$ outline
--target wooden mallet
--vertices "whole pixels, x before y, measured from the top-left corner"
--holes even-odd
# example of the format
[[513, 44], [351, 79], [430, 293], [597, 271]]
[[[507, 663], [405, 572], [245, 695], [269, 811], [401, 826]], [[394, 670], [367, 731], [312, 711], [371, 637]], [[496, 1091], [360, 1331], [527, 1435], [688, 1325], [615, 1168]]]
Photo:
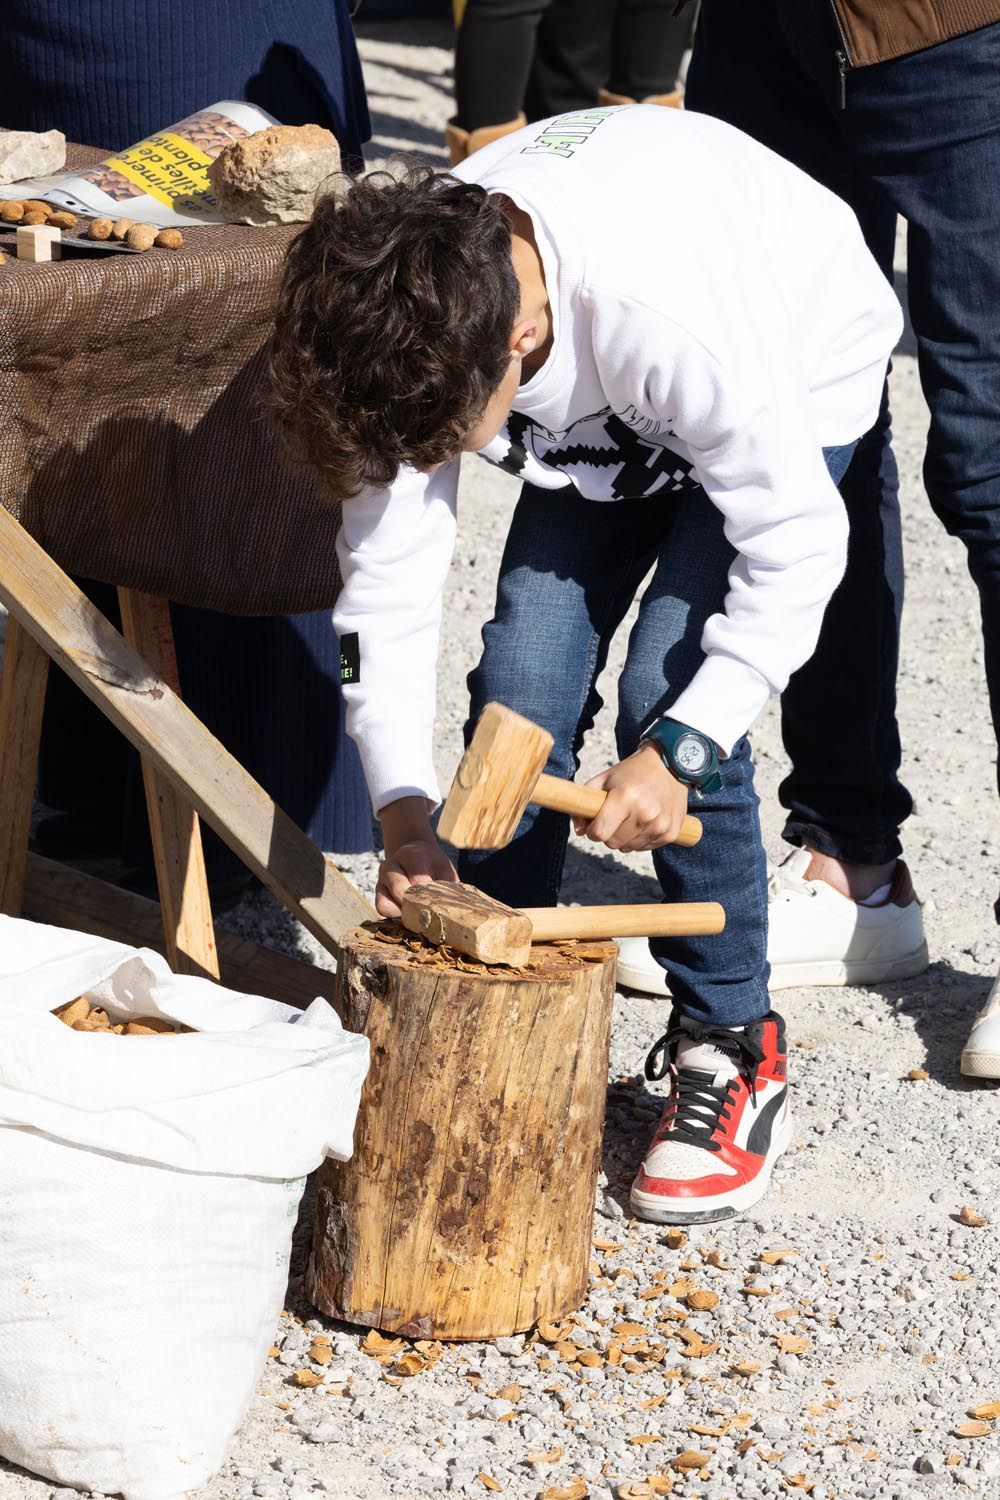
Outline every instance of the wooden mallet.
[[[526, 807], [530, 804], [592, 820], [603, 806], [607, 793], [542, 773], [554, 742], [550, 733], [497, 702], [486, 705], [459, 765], [438, 824], [439, 835], [455, 847], [487, 849], [504, 847], [512, 838]], [[687, 815], [675, 842], [686, 848], [700, 841], [702, 828], [698, 819]]]
[[717, 903], [646, 904], [514, 909], [483, 894], [472, 886], [447, 882], [435, 882], [408, 888], [401, 897], [402, 924], [434, 945], [445, 945], [483, 963], [522, 966], [528, 961], [532, 942], [643, 936], [680, 936], [713, 935], [722, 931], [726, 922], [723, 907]]

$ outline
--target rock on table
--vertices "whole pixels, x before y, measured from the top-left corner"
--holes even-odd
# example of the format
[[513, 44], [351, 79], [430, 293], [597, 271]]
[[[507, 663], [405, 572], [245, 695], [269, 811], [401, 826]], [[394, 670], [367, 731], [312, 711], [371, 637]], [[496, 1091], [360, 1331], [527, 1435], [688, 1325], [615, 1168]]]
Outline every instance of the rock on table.
[[53, 129], [42, 133], [0, 129], [0, 185], [6, 185], [24, 179], [47, 174], [60, 170], [66, 163], [66, 138], [61, 131]]

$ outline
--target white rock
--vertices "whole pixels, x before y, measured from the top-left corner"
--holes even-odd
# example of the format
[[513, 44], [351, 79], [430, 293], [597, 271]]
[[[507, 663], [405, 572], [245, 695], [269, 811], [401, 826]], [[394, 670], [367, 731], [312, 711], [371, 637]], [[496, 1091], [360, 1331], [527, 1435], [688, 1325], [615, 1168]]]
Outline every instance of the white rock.
[[8, 184], [25, 179], [49, 174], [63, 168], [66, 160], [66, 137], [61, 131], [53, 129], [42, 133], [12, 130], [0, 132], [0, 184]]

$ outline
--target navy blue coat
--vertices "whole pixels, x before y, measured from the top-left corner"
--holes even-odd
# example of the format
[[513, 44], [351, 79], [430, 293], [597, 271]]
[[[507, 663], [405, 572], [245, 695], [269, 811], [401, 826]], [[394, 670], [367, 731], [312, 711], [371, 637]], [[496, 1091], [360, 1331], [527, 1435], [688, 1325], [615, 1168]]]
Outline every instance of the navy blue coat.
[[318, 123], [332, 129], [347, 157], [358, 158], [371, 133], [361, 69], [345, 0], [109, 0], [2, 0], [0, 11], [0, 75], [3, 79], [0, 122], [9, 128], [38, 129], [59, 128], [72, 140], [118, 150], [220, 99], [235, 98], [257, 103], [284, 124]]

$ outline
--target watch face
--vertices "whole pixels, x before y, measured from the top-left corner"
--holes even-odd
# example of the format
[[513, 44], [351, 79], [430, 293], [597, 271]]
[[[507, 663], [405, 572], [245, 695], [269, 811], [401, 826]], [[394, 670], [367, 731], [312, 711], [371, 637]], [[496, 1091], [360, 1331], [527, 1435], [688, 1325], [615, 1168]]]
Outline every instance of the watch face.
[[680, 736], [675, 745], [673, 755], [678, 767], [690, 774], [698, 774], [709, 764], [710, 753], [708, 747], [701, 738], [692, 734]]

